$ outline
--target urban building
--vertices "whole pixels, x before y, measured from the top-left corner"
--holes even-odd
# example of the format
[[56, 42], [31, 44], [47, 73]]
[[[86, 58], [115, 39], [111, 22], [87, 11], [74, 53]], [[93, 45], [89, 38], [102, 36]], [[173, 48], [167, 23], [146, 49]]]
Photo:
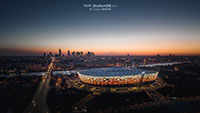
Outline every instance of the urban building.
[[43, 56], [46, 57], [46, 53], [43, 53]]
[[68, 54], [66, 55], [71, 56], [70, 50], [68, 50]]
[[61, 56], [62, 55], [61, 50], [60, 48], [59, 50], [59, 56]]

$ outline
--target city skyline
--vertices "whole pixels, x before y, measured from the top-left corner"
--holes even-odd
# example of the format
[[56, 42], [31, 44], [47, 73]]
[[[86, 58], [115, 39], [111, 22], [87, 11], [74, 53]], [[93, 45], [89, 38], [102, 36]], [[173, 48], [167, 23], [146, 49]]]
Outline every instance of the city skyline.
[[[148, 52], [142, 53], [144, 51], [140, 52], [142, 51], [135, 52], [123, 51], [120, 53], [119, 51], [117, 52], [95, 52], [94, 50], [95, 55], [100, 56], [125, 56], [129, 55], [134, 56], [154, 56], [158, 55], [165, 56], [171, 55], [182, 56], [199, 56], [200, 54], [195, 54], [191, 53], [194, 51], [191, 51], [188, 53], [183, 52], [183, 51], [179, 53], [169, 52], [161, 53], [163, 52], [156, 52], [152, 53]], [[41, 51], [29, 49], [25, 49], [19, 48], [17, 49], [0, 49], [1, 54], [0, 55], [1, 56], [41, 56], [45, 53], [46, 54], [52, 53], [54, 55], [59, 55], [59, 53], [58, 49], [54, 50], [55, 49], [49, 50]], [[83, 51], [81, 50], [70, 50], [71, 54], [73, 52], [83, 52], [83, 54], [88, 54], [86, 53], [91, 51], [87, 50]], [[62, 51], [62, 55], [68, 56], [68, 50], [66, 49], [61, 49]]]
[[8, 2], [4, 1], [1, 5], [2, 13], [0, 32], [0, 55], [3, 56], [12, 55], [16, 56], [21, 55], [41, 55], [45, 52], [47, 53], [51, 52], [57, 54], [59, 48], [63, 50], [66, 55], [68, 50], [73, 51], [81, 51], [85, 52], [90, 51], [94, 51], [96, 55], [157, 55], [155, 54], [166, 55], [172, 54], [179, 55], [200, 55], [200, 12], [199, 1], [195, 0], [171, 1], [163, 1], [165, 0], [158, 1], [154, 0], [150, 1], [132, 0], [128, 0], [125, 2], [121, 0], [113, 0], [109, 1], [110, 4], [117, 5], [117, 7], [110, 11], [90, 11], [83, 7], [84, 4], [89, 4], [108, 3], [107, 1], [97, 0], [81, 0], [71, 1], [73, 0], [65, 1], [66, 0], [56, 1], [52, 0], [48, 1], [25, 1], [22, 0], [18, 1]]

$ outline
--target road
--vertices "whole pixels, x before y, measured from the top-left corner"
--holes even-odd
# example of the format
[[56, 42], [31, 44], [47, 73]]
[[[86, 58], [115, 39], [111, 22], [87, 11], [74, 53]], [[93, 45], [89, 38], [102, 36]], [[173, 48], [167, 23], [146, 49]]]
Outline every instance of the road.
[[49, 88], [49, 84], [51, 79], [51, 75], [52, 69], [55, 59], [56, 58], [52, 57], [52, 60], [49, 66], [48, 65], [48, 70], [45, 76], [45, 79], [42, 79], [39, 85], [39, 86], [36, 91], [31, 102], [29, 104], [25, 110], [24, 113], [50, 113], [50, 111], [47, 104], [47, 96]]
[[78, 102], [74, 105], [72, 107], [72, 111], [75, 112], [82, 112], [82, 111], [86, 112], [88, 110], [86, 109], [87, 107], [88, 102], [92, 100], [95, 96], [96, 95], [94, 95], [90, 93], [91, 94], [89, 94], [83, 98]]

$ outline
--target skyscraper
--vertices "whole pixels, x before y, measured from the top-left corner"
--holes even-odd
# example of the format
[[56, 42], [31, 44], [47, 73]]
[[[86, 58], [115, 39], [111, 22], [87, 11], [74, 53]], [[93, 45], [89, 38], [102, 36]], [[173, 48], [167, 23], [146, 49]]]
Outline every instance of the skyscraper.
[[90, 57], [91, 56], [91, 52], [88, 51], [87, 56]]
[[95, 56], [94, 52], [92, 52], [91, 55], [94, 56]]
[[81, 50], [80, 55], [83, 56], [83, 51], [82, 52]]
[[80, 52], [78, 50], [76, 53], [76, 56], [80, 56]]
[[50, 52], [49, 55], [51, 57], [54, 55]]
[[59, 56], [61, 56], [61, 49], [59, 49]]
[[68, 56], [71, 56], [70, 50], [68, 50]]
[[75, 56], [75, 51], [73, 51], [72, 54], [72, 56]]
[[44, 51], [43, 56], [46, 57], [46, 53]]

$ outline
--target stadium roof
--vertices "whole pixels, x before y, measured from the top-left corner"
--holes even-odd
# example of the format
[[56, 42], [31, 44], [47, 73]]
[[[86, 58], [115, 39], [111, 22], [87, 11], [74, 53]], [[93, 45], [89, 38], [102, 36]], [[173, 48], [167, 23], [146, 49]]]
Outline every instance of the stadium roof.
[[124, 67], [112, 67], [110, 68], [96, 68], [81, 70], [78, 72], [81, 74], [91, 76], [122, 76], [135, 75], [139, 75], [146, 74], [157, 73], [154, 71], [140, 70], [132, 69]]

